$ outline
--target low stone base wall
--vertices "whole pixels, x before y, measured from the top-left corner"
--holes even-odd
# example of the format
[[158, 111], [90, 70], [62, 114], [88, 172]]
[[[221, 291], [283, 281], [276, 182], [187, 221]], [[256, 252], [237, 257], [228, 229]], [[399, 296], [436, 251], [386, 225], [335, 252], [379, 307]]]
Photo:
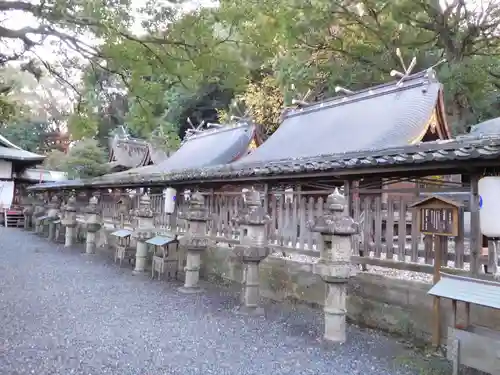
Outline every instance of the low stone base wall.
[[[432, 285], [426, 283], [396, 279], [364, 272], [359, 274], [350, 280], [348, 292], [348, 316], [352, 322], [398, 334], [428, 343], [431, 339], [433, 298], [426, 294]], [[270, 257], [261, 263], [261, 296], [280, 301], [291, 299], [322, 307], [324, 301], [325, 285], [317, 275], [313, 274], [311, 265], [274, 257]], [[242, 278], [242, 266], [230, 261], [231, 248], [225, 247], [210, 248], [203, 256], [203, 275], [240, 283]], [[495, 310], [474, 306], [471, 307], [472, 323], [500, 330], [500, 314]], [[443, 338], [445, 338], [451, 312], [451, 301], [442, 301], [443, 329]], [[459, 317], [463, 319], [464, 307], [459, 305], [460, 312]]]
[[[357, 276], [350, 280], [348, 291], [348, 317], [354, 323], [402, 335], [413, 339], [427, 342], [431, 340], [433, 298], [426, 294], [432, 285], [426, 283], [397, 279], [361, 271]], [[325, 285], [319, 277], [313, 273], [311, 265], [276, 257], [269, 257], [261, 263], [261, 296], [278, 301], [293, 300], [320, 307], [324, 304]], [[231, 260], [232, 247], [219, 245], [207, 250], [202, 257], [202, 267], [200, 271], [202, 277], [225, 283], [241, 284], [242, 276], [242, 265]], [[472, 323], [495, 329], [500, 331], [500, 313], [492, 309], [471, 306]], [[97, 245], [114, 247], [114, 238], [108, 234], [114, 230], [108, 227], [99, 232]], [[451, 312], [451, 301], [442, 301], [443, 329], [443, 339], [445, 338]], [[459, 318], [463, 321], [464, 306], [459, 305]], [[185, 250], [178, 255], [185, 259]]]

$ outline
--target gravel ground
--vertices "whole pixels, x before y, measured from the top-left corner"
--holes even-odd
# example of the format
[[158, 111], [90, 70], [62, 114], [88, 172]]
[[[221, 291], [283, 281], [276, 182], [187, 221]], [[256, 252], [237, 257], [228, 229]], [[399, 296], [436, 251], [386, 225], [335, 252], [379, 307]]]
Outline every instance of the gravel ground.
[[146, 276], [132, 276], [129, 268], [120, 269], [102, 255], [86, 256], [80, 254], [78, 249], [66, 249], [18, 229], [0, 228], [0, 374], [18, 375], [73, 374], [154, 375], [158, 374], [277, 375], [285, 374], [374, 375], [418, 375], [420, 371], [397, 367], [394, 358], [407, 351], [398, 342], [371, 331], [349, 326], [347, 343], [343, 345], [328, 344], [319, 340], [322, 330], [322, 312], [302, 306], [266, 303], [266, 318], [242, 317], [231, 312], [237, 300], [233, 292], [207, 284], [200, 295], [183, 295], [176, 290], [179, 283], [151, 281]]

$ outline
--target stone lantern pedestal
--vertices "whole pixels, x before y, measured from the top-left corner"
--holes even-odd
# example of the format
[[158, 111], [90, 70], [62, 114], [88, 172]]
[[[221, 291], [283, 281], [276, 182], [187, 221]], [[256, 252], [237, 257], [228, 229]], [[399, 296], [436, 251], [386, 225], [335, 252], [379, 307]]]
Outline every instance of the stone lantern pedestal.
[[208, 211], [205, 206], [205, 201], [203, 196], [199, 192], [195, 192], [189, 201], [188, 211], [181, 217], [187, 221], [187, 230], [186, 234], [180, 241], [181, 245], [185, 247], [187, 252], [186, 267], [184, 268], [185, 274], [185, 281], [184, 286], [179, 289], [182, 293], [195, 293], [200, 291], [199, 282], [199, 274], [201, 263], [201, 253], [206, 250], [208, 246], [207, 229], [207, 223], [209, 219]]
[[56, 229], [56, 225], [55, 221], [60, 218], [59, 217], [60, 209], [60, 205], [59, 198], [55, 194], [51, 199], [49, 204], [48, 207], [47, 217], [48, 225], [48, 239], [52, 241], [55, 240]]
[[24, 230], [28, 230], [33, 227], [34, 204], [34, 200], [31, 192], [30, 194], [29, 192], [28, 196], [23, 199], [23, 206], [24, 226]]
[[134, 211], [134, 214], [137, 219], [137, 227], [132, 234], [132, 238], [136, 238], [136, 243], [135, 266], [133, 272], [134, 275], [143, 274], [146, 270], [146, 263], [148, 255], [148, 244], [145, 242], [154, 236], [154, 214], [152, 210], [150, 197], [147, 193], [141, 196], [139, 203], [139, 208]]
[[42, 194], [38, 194], [35, 196], [34, 209], [33, 217], [34, 223], [34, 229], [36, 234], [41, 234], [43, 231], [43, 222], [39, 219], [45, 215], [46, 210], [45, 205], [44, 198]]
[[77, 213], [76, 204], [76, 199], [74, 195], [71, 195], [68, 200], [65, 206], [61, 223], [66, 227], [65, 236], [65, 247], [72, 247], [73, 243], [76, 236], [77, 216], [76, 211]]
[[263, 309], [259, 307], [260, 293], [260, 285], [259, 268], [260, 262], [266, 258], [269, 254], [269, 247], [267, 246], [266, 229], [266, 225], [270, 219], [265, 209], [262, 205], [259, 192], [254, 190], [247, 190], [244, 194], [244, 199], [245, 207], [240, 216], [236, 217], [233, 221], [240, 225], [240, 244], [235, 247], [234, 252], [234, 257], [244, 264], [243, 273], [244, 275], [242, 295], [242, 304], [238, 310], [242, 313], [258, 315], [264, 313]]
[[89, 200], [89, 205], [83, 211], [87, 214], [86, 225], [86, 229], [87, 233], [86, 238], [86, 255], [95, 254], [96, 248], [96, 234], [100, 229], [102, 225], [101, 214], [100, 210], [98, 206], [98, 199], [96, 196], [92, 196]]
[[342, 343], [346, 341], [346, 307], [347, 287], [348, 279], [356, 274], [357, 269], [351, 262], [352, 249], [351, 236], [358, 233], [359, 229], [358, 225], [347, 213], [347, 202], [344, 196], [339, 193], [337, 188], [333, 193], [329, 195], [326, 202], [327, 208], [323, 216], [316, 218], [313, 222], [309, 222], [310, 229], [321, 234], [320, 251], [320, 260], [314, 266], [313, 272], [319, 275], [326, 284], [326, 292], [324, 308], [324, 317], [325, 321], [324, 338], [330, 341]]

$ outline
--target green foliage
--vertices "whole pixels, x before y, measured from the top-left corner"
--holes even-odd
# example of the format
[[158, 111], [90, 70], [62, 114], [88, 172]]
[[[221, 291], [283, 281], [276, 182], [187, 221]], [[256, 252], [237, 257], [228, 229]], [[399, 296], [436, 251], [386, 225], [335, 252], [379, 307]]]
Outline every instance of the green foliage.
[[[144, 35], [133, 35], [128, 29], [132, 22], [129, 1], [87, 0], [83, 2], [51, 0], [44, 3], [52, 9], [39, 14], [45, 21], [75, 32], [90, 31], [102, 41], [97, 53], [87, 53], [88, 61], [83, 80], [78, 86], [82, 97], [68, 123], [73, 139], [94, 138], [105, 146], [109, 133], [119, 125], [126, 124], [135, 134], [158, 143], [164, 149], [175, 149], [178, 139], [172, 134], [183, 135], [187, 116], [196, 124], [225, 117], [232, 99], [241, 98], [252, 115], [272, 132], [279, 124], [279, 113], [284, 105], [290, 105], [293, 98], [301, 99], [309, 91], [309, 101], [335, 95], [334, 88], [338, 85], [355, 90], [390, 80], [390, 70], [404, 71], [396, 50], [400, 50], [406, 65], [415, 55], [417, 63], [412, 72], [423, 70], [446, 58], [447, 62], [437, 66], [439, 79], [444, 83], [446, 104], [449, 121], [455, 132], [462, 132], [468, 125], [500, 114], [498, 91], [500, 87], [500, 39], [497, 32], [500, 22], [500, 3], [491, 1], [481, 13], [469, 2], [444, 2], [436, 0], [381, 0], [343, 1], [251, 0], [245, 1], [221, 0], [216, 7], [181, 13], [179, 5], [187, 2], [150, 0], [138, 12], [143, 21]], [[160, 128], [168, 137], [157, 140], [153, 133]]]
[[180, 139], [178, 135], [178, 131], [177, 127], [173, 124], [169, 123], [165, 123], [158, 126], [158, 128], [153, 131], [148, 139], [148, 140], [155, 148], [163, 151], [169, 154], [175, 151], [179, 148], [180, 144]]
[[56, 150], [52, 151], [47, 157], [45, 161], [45, 167], [56, 170], [66, 172], [70, 179], [84, 178], [88, 178], [100, 176], [108, 172], [108, 168], [106, 164], [107, 160], [107, 154], [103, 147], [99, 146], [98, 141], [91, 139], [85, 139], [78, 142], [71, 147], [67, 154]]
[[282, 109], [284, 106], [284, 98], [280, 89], [275, 80], [271, 77], [265, 77], [262, 81], [257, 84], [255, 83], [250, 83], [247, 89], [240, 97], [255, 122], [262, 125], [266, 130], [269, 135], [276, 130], [280, 123]]
[[17, 120], [17, 121], [5, 124], [2, 126], [0, 132], [7, 139], [21, 148], [36, 153], [41, 153], [47, 149], [47, 136], [52, 133], [52, 130], [50, 124], [43, 122], [35, 122], [27, 120]]
[[57, 171], [61, 171], [66, 172], [67, 168], [66, 167], [67, 154], [59, 150], [51, 150], [46, 156], [46, 157], [43, 164], [46, 169]]

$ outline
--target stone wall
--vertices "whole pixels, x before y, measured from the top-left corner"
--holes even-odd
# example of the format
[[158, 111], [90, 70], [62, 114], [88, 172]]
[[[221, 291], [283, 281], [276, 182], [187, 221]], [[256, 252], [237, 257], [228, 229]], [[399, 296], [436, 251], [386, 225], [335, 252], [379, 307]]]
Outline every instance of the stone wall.
[[[429, 342], [431, 338], [433, 298], [426, 294], [431, 285], [426, 283], [396, 279], [369, 273], [359, 273], [356, 277], [351, 279], [349, 286], [348, 307], [348, 316], [352, 322], [398, 334], [418, 340]], [[318, 276], [312, 273], [312, 266], [280, 258], [270, 257], [261, 263], [261, 296], [280, 301], [291, 299], [320, 307], [324, 301], [325, 285]], [[241, 283], [242, 271], [241, 265], [230, 262], [230, 247], [213, 247], [206, 252], [203, 259], [203, 276]], [[500, 314], [495, 310], [474, 306], [471, 307], [472, 323], [500, 330]], [[442, 301], [443, 321], [443, 337], [445, 337], [446, 328], [448, 324], [447, 320], [451, 312], [451, 301]], [[460, 312], [459, 317], [463, 319], [463, 306], [459, 305]]]

